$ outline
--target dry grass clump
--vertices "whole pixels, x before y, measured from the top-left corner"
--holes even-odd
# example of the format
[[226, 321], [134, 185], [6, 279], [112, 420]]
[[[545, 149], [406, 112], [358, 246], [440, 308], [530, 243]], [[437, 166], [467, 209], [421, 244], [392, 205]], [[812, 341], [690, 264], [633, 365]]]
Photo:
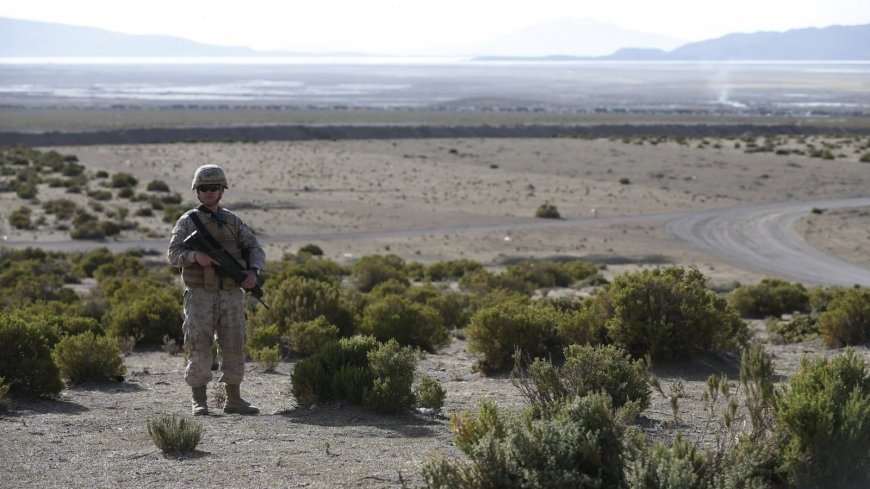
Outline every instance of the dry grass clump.
[[5, 381], [4, 377], [0, 376], [0, 412], [5, 411], [8, 406], [8, 402], [7, 395], [9, 391], [10, 387]]
[[172, 453], [176, 452], [185, 453], [194, 451], [201, 439], [203, 432], [202, 423], [177, 416], [162, 415], [154, 418], [149, 418], [146, 423], [148, 432], [157, 447], [165, 453]]

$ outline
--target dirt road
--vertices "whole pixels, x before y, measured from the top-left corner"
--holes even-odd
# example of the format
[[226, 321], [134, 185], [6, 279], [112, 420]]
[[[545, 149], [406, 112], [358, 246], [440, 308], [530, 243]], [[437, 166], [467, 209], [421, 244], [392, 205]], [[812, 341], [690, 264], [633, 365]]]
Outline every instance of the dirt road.
[[862, 268], [829, 255], [808, 244], [795, 230], [794, 225], [797, 219], [814, 211], [819, 212], [829, 209], [870, 205], [870, 197], [834, 199], [804, 202], [792, 202], [753, 206], [745, 206], [692, 213], [670, 220], [666, 226], [669, 231], [680, 238], [741, 268], [760, 270], [797, 281], [823, 285], [855, 285], [870, 286], [870, 270]]

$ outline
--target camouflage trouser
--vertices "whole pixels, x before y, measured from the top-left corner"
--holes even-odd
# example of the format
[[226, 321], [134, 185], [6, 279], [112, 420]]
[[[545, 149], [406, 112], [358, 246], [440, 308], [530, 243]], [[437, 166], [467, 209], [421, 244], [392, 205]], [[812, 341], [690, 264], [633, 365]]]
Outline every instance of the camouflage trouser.
[[211, 347], [213, 339], [217, 339], [218, 350], [220, 358], [220, 372], [216, 381], [232, 384], [240, 384], [243, 378], [245, 361], [244, 350], [246, 339], [243, 290], [239, 288], [226, 290], [208, 291], [199, 287], [189, 287], [184, 296], [184, 341], [189, 353], [184, 379], [192, 387], [205, 386], [212, 378], [213, 357]]

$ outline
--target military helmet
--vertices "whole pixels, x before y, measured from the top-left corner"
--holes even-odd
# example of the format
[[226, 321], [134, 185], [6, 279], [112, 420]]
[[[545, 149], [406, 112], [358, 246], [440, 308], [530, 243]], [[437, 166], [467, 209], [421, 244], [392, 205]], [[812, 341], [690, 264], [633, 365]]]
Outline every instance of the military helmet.
[[192, 183], [191, 190], [195, 190], [199, 185], [212, 184], [221, 184], [225, 190], [228, 186], [227, 180], [223, 169], [216, 165], [202, 165], [195, 171]]

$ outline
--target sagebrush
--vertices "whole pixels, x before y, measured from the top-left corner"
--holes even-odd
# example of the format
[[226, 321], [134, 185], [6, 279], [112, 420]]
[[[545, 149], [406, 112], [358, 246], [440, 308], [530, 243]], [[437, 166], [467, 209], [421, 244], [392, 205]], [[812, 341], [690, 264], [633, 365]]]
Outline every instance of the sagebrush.
[[162, 451], [168, 453], [185, 453], [194, 451], [201, 440], [204, 429], [200, 422], [177, 416], [160, 415], [156, 417], [148, 418], [146, 422], [147, 430], [155, 445]]

